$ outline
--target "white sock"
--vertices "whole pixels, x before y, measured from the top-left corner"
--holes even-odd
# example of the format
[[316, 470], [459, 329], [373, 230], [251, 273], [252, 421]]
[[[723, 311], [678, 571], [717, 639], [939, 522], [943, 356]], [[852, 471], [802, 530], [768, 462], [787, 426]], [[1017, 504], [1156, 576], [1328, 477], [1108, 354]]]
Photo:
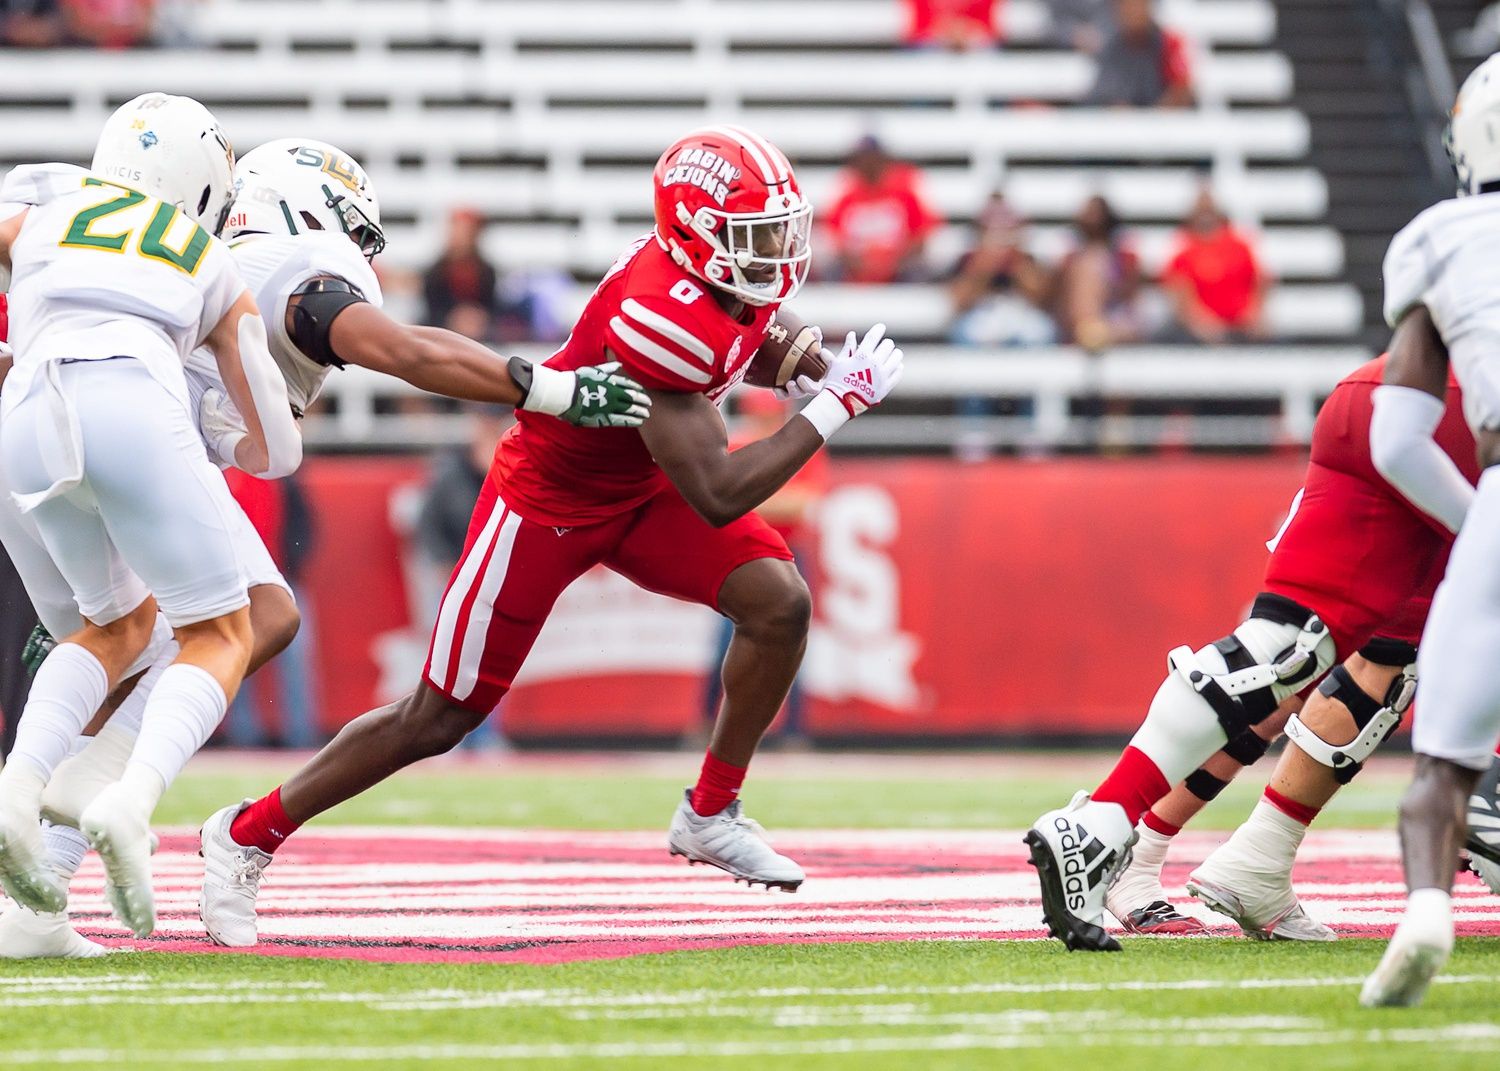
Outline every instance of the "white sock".
[[[95, 656], [78, 644], [64, 643], [57, 646], [37, 671], [18, 725], [16, 742], [5, 770], [0, 772], [0, 782], [9, 786], [19, 772], [18, 767], [26, 767], [44, 783], [67, 756], [71, 746], [107, 698], [109, 686], [106, 670]], [[38, 784], [34, 792], [39, 798], [41, 789]], [[27, 792], [32, 787], [27, 778]]]
[[1235, 830], [1226, 846], [1257, 861], [1256, 870], [1283, 871], [1289, 876], [1297, 853], [1307, 831], [1308, 827], [1285, 814], [1263, 797], [1245, 821]]
[[89, 848], [87, 840], [80, 831], [69, 826], [57, 825], [44, 821], [42, 825], [42, 839], [48, 854], [48, 860], [65, 884], [71, 881], [81, 864]]
[[1141, 822], [1136, 827], [1138, 839], [1133, 849], [1133, 857], [1131, 870], [1147, 871], [1152, 875], [1159, 878], [1172, 838], [1161, 833]]
[[149, 802], [149, 813], [192, 756], [199, 750], [222, 720], [228, 707], [225, 692], [216, 679], [200, 667], [177, 662], [165, 669], [152, 692], [145, 709], [141, 731], [122, 780]]

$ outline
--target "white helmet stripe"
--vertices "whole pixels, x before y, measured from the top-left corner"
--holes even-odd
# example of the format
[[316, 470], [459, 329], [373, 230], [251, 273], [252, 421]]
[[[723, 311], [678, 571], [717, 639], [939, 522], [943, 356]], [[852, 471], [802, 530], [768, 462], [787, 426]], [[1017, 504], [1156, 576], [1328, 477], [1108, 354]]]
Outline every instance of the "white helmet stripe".
[[778, 173], [770, 155], [762, 148], [765, 144], [762, 140], [739, 128], [729, 126], [709, 127], [709, 131], [727, 136], [741, 146], [749, 156], [760, 172], [760, 177], [763, 182], [769, 183], [785, 181], [786, 173]]
[[791, 165], [784, 153], [767, 139], [753, 131], [741, 126], [733, 125], [725, 128], [735, 132], [760, 147], [776, 172], [775, 177], [767, 180], [774, 182], [788, 182], [791, 177]]

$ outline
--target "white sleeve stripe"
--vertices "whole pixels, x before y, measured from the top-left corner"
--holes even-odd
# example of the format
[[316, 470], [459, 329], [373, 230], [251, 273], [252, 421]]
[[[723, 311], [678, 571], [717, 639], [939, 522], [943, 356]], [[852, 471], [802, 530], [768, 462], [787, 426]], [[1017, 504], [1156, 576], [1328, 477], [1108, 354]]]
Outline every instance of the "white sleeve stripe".
[[654, 341], [641, 334], [617, 315], [610, 321], [610, 328], [640, 356], [652, 360], [668, 371], [691, 382], [706, 385], [713, 379], [711, 373], [690, 363]]
[[646, 307], [633, 298], [627, 298], [622, 304], [620, 310], [624, 317], [652, 330], [683, 347], [691, 355], [697, 357], [712, 367], [715, 362], [713, 349], [679, 324], [669, 318]]

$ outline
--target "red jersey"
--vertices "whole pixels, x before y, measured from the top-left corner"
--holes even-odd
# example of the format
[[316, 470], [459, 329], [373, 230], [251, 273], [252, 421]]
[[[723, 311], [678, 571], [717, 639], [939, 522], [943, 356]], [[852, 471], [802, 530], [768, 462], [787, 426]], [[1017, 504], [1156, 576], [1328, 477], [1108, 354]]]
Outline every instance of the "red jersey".
[[[1383, 381], [1384, 356], [1364, 365], [1340, 381], [1320, 411], [1315, 426], [1305, 484], [1275, 541], [1265, 576], [1264, 589], [1291, 598], [1319, 614], [1333, 633], [1341, 660], [1377, 635], [1414, 644], [1419, 640], [1434, 590], [1442, 576], [1454, 536], [1442, 524], [1410, 503], [1376, 471], [1370, 456], [1369, 432], [1373, 409], [1373, 391]], [[1446, 413], [1433, 437], [1469, 480], [1477, 482], [1478, 470], [1474, 439], [1463, 419], [1460, 392], [1450, 374]]]
[[908, 164], [892, 164], [873, 185], [851, 171], [841, 177], [840, 188], [831, 205], [825, 221], [841, 256], [847, 260], [847, 279], [851, 282], [877, 284], [895, 281], [902, 255], [912, 241], [929, 235], [942, 221], [923, 193], [921, 172]]
[[[1370, 455], [1370, 425], [1373, 414], [1373, 391], [1382, 383], [1387, 356], [1383, 355], [1361, 366], [1339, 382], [1319, 413], [1311, 443], [1310, 463], [1350, 474], [1387, 488], [1398, 497], [1404, 497], [1377, 472]], [[1477, 483], [1480, 474], [1474, 437], [1464, 418], [1462, 398], [1458, 382], [1449, 370], [1445, 414], [1432, 437], [1471, 483]], [[1453, 535], [1434, 517], [1428, 522], [1451, 540]]]
[[1176, 251], [1163, 271], [1163, 280], [1182, 279], [1191, 287], [1199, 302], [1222, 324], [1233, 327], [1246, 326], [1253, 317], [1261, 270], [1250, 244], [1232, 227], [1225, 225], [1206, 236], [1185, 231]]
[[6, 294], [0, 292], [0, 343], [6, 343], [8, 340], [8, 299]]
[[[776, 306], [745, 306], [742, 319], [733, 318], [717, 301], [706, 284], [679, 267], [651, 234], [629, 248], [603, 278], [561, 349], [546, 362], [549, 367], [568, 370], [617, 358], [626, 372], [650, 390], [704, 394], [717, 403], [744, 375], [750, 359], [762, 342]], [[499, 441], [490, 475], [504, 501], [523, 517], [539, 524], [566, 527], [602, 522], [637, 507], [670, 485], [636, 429], [583, 429], [546, 416], [518, 410], [516, 425]]]

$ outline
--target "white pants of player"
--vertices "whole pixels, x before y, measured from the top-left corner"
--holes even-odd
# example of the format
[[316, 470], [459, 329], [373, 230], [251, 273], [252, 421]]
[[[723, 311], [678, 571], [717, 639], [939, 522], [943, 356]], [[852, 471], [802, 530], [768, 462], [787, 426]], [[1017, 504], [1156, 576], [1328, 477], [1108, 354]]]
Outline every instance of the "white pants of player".
[[1487, 769], [1500, 737], [1500, 604], [1500, 471], [1492, 467], [1482, 475], [1475, 498], [1456, 540], [1445, 577], [1437, 590], [1419, 650], [1418, 675], [1421, 682], [1413, 733], [1413, 750], [1475, 769]]
[[35, 506], [29, 515], [52, 562], [68, 584], [80, 614], [97, 624], [107, 624], [130, 612], [152, 593], [169, 625], [179, 627], [218, 617], [248, 605], [246, 571], [234, 546], [235, 516], [243, 516], [219, 473], [206, 458], [199, 435], [185, 407], [136, 360], [123, 358], [62, 364], [56, 371], [57, 388], [40, 375], [0, 424], [0, 456], [10, 488], [21, 495], [45, 491], [58, 477], [59, 432], [54, 392], [58, 390], [78, 421], [82, 481]]

